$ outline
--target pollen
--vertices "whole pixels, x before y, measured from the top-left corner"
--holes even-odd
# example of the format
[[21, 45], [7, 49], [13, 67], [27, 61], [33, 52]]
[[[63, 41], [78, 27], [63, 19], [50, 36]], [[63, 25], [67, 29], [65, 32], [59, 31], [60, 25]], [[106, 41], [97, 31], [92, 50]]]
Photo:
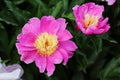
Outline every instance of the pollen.
[[57, 49], [58, 45], [58, 40], [56, 35], [54, 34], [48, 34], [47, 32], [43, 32], [45, 33], [40, 34], [36, 39], [34, 43], [34, 46], [40, 54], [40, 55], [44, 56], [48, 56], [52, 54], [52, 52], [53, 54], [56, 49]]
[[84, 20], [84, 26], [86, 29], [90, 26], [97, 26], [98, 24], [98, 17], [96, 16], [91, 15], [87, 14], [86, 13]]

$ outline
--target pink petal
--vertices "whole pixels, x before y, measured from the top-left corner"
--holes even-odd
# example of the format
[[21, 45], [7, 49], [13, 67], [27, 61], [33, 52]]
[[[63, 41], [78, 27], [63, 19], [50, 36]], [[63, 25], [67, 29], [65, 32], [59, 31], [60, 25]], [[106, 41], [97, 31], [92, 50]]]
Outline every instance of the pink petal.
[[47, 64], [46, 57], [44, 56], [40, 56], [38, 53], [37, 56], [35, 59], [35, 63], [37, 67], [38, 67], [40, 72], [43, 73], [45, 71], [46, 67], [46, 62]]
[[23, 61], [27, 64], [32, 63], [35, 59], [37, 55], [37, 52], [35, 51], [29, 51], [20, 53], [21, 55], [21, 61]]
[[56, 34], [59, 29], [60, 26], [58, 22], [51, 16], [45, 16], [41, 18], [41, 26], [40, 24], [41, 28], [42, 33], [43, 32], [47, 32], [52, 34]]
[[66, 65], [68, 61], [69, 56], [68, 55], [67, 51], [61, 48], [59, 48], [59, 51], [63, 57], [64, 60], [63, 65]]
[[60, 26], [59, 30], [62, 31], [66, 29], [66, 25], [68, 24], [64, 23], [67, 21], [63, 18], [59, 18], [58, 17], [57, 22], [59, 22]]
[[86, 30], [84, 27], [84, 24], [79, 22], [77, 22], [78, 27], [84, 34]]
[[72, 57], [74, 53], [72, 52], [68, 52], [68, 57], [71, 58]]
[[102, 12], [104, 11], [104, 6], [96, 5], [94, 4], [96, 3], [90, 2], [87, 3], [80, 6], [76, 5], [73, 9], [74, 14], [77, 21], [81, 21], [81, 18], [83, 20], [85, 14], [89, 14], [93, 15], [97, 16], [96, 15], [100, 17], [102, 16]]
[[48, 77], [49, 76], [51, 76], [55, 70], [55, 66], [51, 61], [50, 62], [48, 58], [47, 63], [47, 67], [46, 68]]
[[103, 18], [99, 20], [98, 28], [102, 28], [102, 27], [106, 26], [107, 22], [108, 22], [108, 18], [105, 18], [103, 21]]
[[33, 47], [35, 46], [25, 46], [19, 43], [16, 43], [16, 47], [17, 47], [19, 53], [26, 51], [34, 51], [37, 50]]
[[73, 10], [73, 11], [75, 18], [78, 18], [79, 12], [78, 10], [79, 6], [80, 5], [77, 5], [72, 8]]
[[98, 5], [97, 5], [91, 2], [92, 3], [88, 3], [86, 4], [87, 7], [87, 4], [88, 4], [88, 14], [95, 15], [93, 16], [98, 16], [99, 18], [102, 17], [102, 14], [104, 10], [104, 6], [100, 5], [102, 6]]
[[76, 44], [72, 41], [69, 40], [67, 41], [60, 42], [60, 47], [61, 47], [68, 51], [75, 51], [77, 48]]
[[[16, 43], [16, 47], [18, 48], [18, 52], [21, 56], [22, 54], [21, 60], [28, 64], [33, 62], [36, 54], [36, 49], [32, 47], [27, 47], [23, 45], [19, 44], [21, 43]], [[34, 55], [34, 56], [33, 57], [33, 55]]]
[[94, 31], [97, 29], [96, 26], [89, 26], [86, 30], [84, 34], [88, 35], [93, 34], [93, 30]]
[[31, 18], [27, 24], [25, 24], [22, 30], [23, 35], [25, 33], [33, 33], [34, 35], [38, 35], [40, 32], [40, 19], [35, 17], [33, 18]]
[[[73, 7], [73, 12], [77, 22], [82, 22], [84, 18], [84, 15], [87, 11], [86, 6], [82, 6], [76, 5], [77, 6]], [[81, 14], [81, 12], [82, 12], [82, 13]]]
[[22, 34], [22, 33], [17, 36], [18, 42], [27, 46], [29, 46], [33, 45], [34, 42], [36, 38], [32, 33]]
[[106, 33], [110, 28], [110, 25], [106, 25], [104, 29], [104, 32], [102, 33]]
[[55, 51], [54, 54], [50, 55], [48, 58], [49, 60], [55, 64], [60, 64], [61, 63], [63, 59], [62, 56], [59, 51]]
[[102, 34], [104, 31], [104, 29], [96, 29], [96, 31], [95, 29], [93, 33], [96, 34]]
[[57, 34], [58, 36], [58, 40], [61, 41], [65, 41], [71, 39], [72, 37], [71, 33], [67, 30], [63, 30], [65, 31], [62, 31]]

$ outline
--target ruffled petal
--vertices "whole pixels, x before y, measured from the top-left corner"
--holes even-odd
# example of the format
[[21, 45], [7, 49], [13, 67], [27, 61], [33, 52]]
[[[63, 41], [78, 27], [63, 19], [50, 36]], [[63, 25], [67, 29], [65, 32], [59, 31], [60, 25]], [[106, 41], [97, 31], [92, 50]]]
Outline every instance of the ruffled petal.
[[61, 47], [68, 51], [75, 51], [77, 48], [76, 44], [72, 41], [69, 40], [67, 41], [60, 42], [60, 47]]
[[21, 55], [21, 61], [23, 61], [27, 64], [32, 63], [34, 60], [35, 62], [36, 55], [37, 57], [37, 52], [35, 51], [28, 51], [20, 53]]
[[35, 63], [37, 67], [38, 67], [40, 72], [43, 73], [45, 71], [47, 62], [46, 59], [46, 57], [42, 56], [41, 57], [38, 53], [37, 56], [35, 59]]
[[46, 68], [48, 77], [49, 76], [51, 76], [55, 70], [55, 66], [48, 58], [47, 61], [47, 67]]
[[63, 65], [66, 65], [68, 61], [69, 56], [66, 50], [62, 49], [64, 48], [59, 48], [59, 52], [60, 52], [64, 60]]
[[18, 51], [21, 55], [22, 52], [29, 51], [36, 51], [36, 50], [33, 45], [29, 46], [31, 45], [27, 46], [19, 43], [16, 43], [16, 47], [18, 48]]
[[99, 23], [97, 27], [100, 28], [102, 28], [103, 27], [104, 29], [104, 25], [105, 27], [107, 23], [109, 18], [105, 18], [104, 20], [102, 19], [99, 20]]
[[65, 31], [62, 31], [57, 34], [58, 36], [58, 40], [61, 41], [65, 41], [71, 39], [72, 37], [71, 33], [67, 30], [63, 30]]
[[56, 34], [59, 29], [60, 25], [59, 24], [54, 18], [55, 17], [49, 16], [45, 16], [41, 18], [41, 26], [40, 24], [41, 28], [42, 33], [43, 32], [47, 32], [52, 34]]
[[96, 34], [102, 34], [104, 31], [104, 29], [96, 29], [96, 31], [95, 29], [93, 33]]
[[48, 57], [49, 60], [55, 64], [60, 64], [61, 63], [63, 59], [62, 56], [59, 51], [55, 51], [53, 54]]
[[104, 27], [104, 32], [102, 33], [106, 33], [110, 28], [110, 25], [109, 24]]
[[17, 36], [18, 42], [18, 43], [25, 44], [23, 45], [29, 46], [33, 45], [34, 42], [36, 38], [32, 33], [22, 34], [22, 33]]
[[104, 10], [104, 6], [100, 5], [95, 5], [97, 4], [90, 2], [92, 3], [87, 3], [89, 4], [85, 6], [88, 6], [88, 14], [89, 14], [99, 17], [99, 18], [102, 17], [102, 14]]
[[66, 25], [68, 24], [64, 23], [67, 21], [63, 18], [58, 18], [57, 21], [60, 25], [59, 30], [60, 31], [61, 31], [65, 30], [67, 26]]
[[68, 52], [68, 57], [71, 58], [72, 57], [74, 53], [72, 52]]
[[35, 17], [33, 18], [31, 18], [28, 23], [26, 23], [23, 27], [22, 32], [23, 34], [27, 33], [31, 33], [35, 35], [41, 34], [40, 33], [40, 19]]
[[73, 10], [73, 11], [75, 18], [78, 18], [79, 12], [78, 10], [79, 6], [80, 5], [77, 5], [72, 8]]
[[89, 26], [84, 33], [85, 34], [87, 35], [94, 34], [93, 32], [98, 28], [95, 26]]

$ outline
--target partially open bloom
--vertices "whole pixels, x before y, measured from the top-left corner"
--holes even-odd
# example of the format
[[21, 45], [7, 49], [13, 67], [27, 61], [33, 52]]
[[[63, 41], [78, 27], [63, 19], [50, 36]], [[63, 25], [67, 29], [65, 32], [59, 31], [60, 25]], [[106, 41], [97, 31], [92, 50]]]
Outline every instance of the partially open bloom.
[[62, 18], [54, 19], [54, 17], [50, 16], [44, 16], [40, 19], [35, 17], [30, 19], [28, 23], [25, 24], [22, 30], [22, 33], [18, 35], [17, 40], [18, 38], [18, 43], [17, 41], [16, 46], [18, 50], [18, 52], [21, 56], [21, 60], [25, 62], [27, 64], [34, 62], [35, 62], [36, 66], [38, 67], [40, 72], [42, 73], [46, 70], [47, 71], [47, 75], [50, 76], [52, 75], [55, 69], [55, 65], [53, 64], [60, 64], [64, 59], [64, 63], [63, 64], [65, 65], [70, 57], [72, 57], [73, 53], [77, 48], [77, 47], [74, 42], [70, 40], [72, 37], [71, 33], [67, 30], [66, 31], [66, 26], [65, 19]]
[[99, 5], [95, 5], [95, 3], [91, 2], [84, 4], [80, 6], [78, 5], [77, 5], [73, 8], [73, 12], [76, 20], [77, 26], [83, 33], [87, 35], [94, 34], [102, 34], [108, 31], [110, 27], [108, 23], [107, 25], [108, 19], [109, 18], [105, 18], [105, 20], [102, 15], [103, 11], [104, 11], [104, 7]]
[[14, 64], [9, 66], [4, 65], [6, 64], [1, 64], [1, 59], [0, 61], [0, 80], [20, 80], [21, 76], [23, 75], [23, 71], [22, 67], [18, 64]]
[[108, 5], [112, 5], [117, 1], [115, 0], [101, 0], [103, 1], [107, 1]]

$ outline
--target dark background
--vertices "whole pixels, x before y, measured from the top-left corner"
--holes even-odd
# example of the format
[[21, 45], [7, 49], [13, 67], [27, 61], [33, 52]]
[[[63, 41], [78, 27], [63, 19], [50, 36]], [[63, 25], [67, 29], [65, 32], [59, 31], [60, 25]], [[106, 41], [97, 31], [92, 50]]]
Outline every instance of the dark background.
[[[107, 2], [103, 2], [99, 0], [0, 0], [0, 56], [4, 62], [8, 65], [17, 63], [21, 65], [22, 66], [24, 70], [24, 74], [22, 78], [24, 80], [120, 80], [120, 0], [116, 0], [115, 4], [111, 6], [107, 5]], [[20, 33], [23, 26], [29, 19], [33, 17], [38, 17], [40, 18], [45, 15], [51, 15], [55, 17], [56, 18], [62, 17], [66, 19], [66, 22], [68, 22], [67, 29], [72, 33], [73, 37], [73, 41], [77, 44], [78, 48], [75, 52], [74, 56], [70, 59], [66, 66], [63, 66], [62, 63], [58, 65], [56, 65], [56, 69], [54, 73], [51, 77], [48, 77], [45, 73], [41, 74], [38, 69], [35, 65], [34, 63], [28, 65], [23, 62], [20, 61], [20, 54], [19, 56], [15, 46], [16, 40], [16, 36]], [[105, 9], [104, 13], [103, 14], [104, 17], [109, 17], [109, 22], [108, 22], [111, 26], [110, 30], [106, 33], [101, 35], [95, 35], [87, 36], [82, 33], [75, 28], [76, 25], [72, 9], [75, 5], [80, 4], [80, 5], [90, 1], [94, 2], [97, 4], [104, 5]]]

